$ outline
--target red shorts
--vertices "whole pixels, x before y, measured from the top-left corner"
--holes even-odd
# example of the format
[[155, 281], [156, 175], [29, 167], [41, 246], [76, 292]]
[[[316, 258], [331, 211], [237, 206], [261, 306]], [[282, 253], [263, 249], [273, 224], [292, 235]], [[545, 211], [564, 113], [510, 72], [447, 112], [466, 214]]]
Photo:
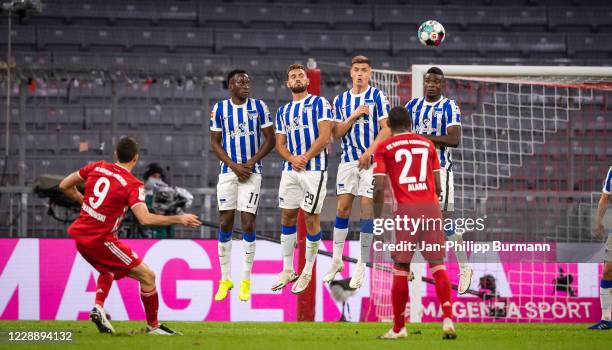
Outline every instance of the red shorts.
[[143, 262], [131, 248], [119, 240], [107, 241], [102, 240], [84, 243], [79, 242], [77, 238], [76, 245], [77, 249], [86, 261], [92, 265], [95, 269], [101, 273], [110, 272], [114, 274], [114, 279], [117, 280], [127, 276], [132, 269]]
[[[417, 249], [426, 261], [441, 260], [445, 259], [445, 236], [442, 229], [444, 221], [440, 221], [437, 225], [433, 224], [428, 226], [421, 227], [415, 231], [405, 230], [396, 230], [394, 244], [401, 243], [406, 249], [391, 252], [391, 256], [395, 263], [410, 263], [415, 252]], [[404, 206], [399, 208], [395, 213], [396, 216], [406, 216], [414, 218], [425, 218], [442, 220], [442, 215], [438, 203], [434, 205], [427, 204]]]

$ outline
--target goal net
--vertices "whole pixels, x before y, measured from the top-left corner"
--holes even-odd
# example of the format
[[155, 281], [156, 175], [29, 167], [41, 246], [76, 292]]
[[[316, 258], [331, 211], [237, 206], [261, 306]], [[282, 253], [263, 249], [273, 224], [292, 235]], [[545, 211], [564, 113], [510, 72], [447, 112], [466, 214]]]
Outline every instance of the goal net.
[[[555, 321], [561, 312], [553, 313], [551, 305], [562, 305], [566, 312], [577, 297], [597, 298], [597, 282], [601, 267], [593, 263], [598, 255], [581, 244], [591, 241], [591, 220], [605, 174], [610, 165], [612, 130], [612, 69], [596, 67], [454, 66], [440, 66], [446, 77], [444, 95], [456, 101], [461, 110], [462, 134], [460, 147], [452, 150], [454, 179], [455, 209], [454, 217], [486, 217], [487, 226], [483, 232], [466, 232], [463, 239], [484, 242], [546, 242], [552, 245], [554, 252], [544, 255], [535, 253], [506, 256], [499, 254], [471, 255], [470, 260], [474, 269], [472, 288], [475, 294], [455, 298], [455, 311], [460, 321], [542, 322]], [[423, 96], [423, 77], [430, 66], [414, 65], [410, 73], [374, 69], [372, 84], [386, 93], [393, 106], [406, 104], [410, 98]], [[410, 288], [409, 316], [413, 322], [430, 319], [434, 310], [435, 290], [420, 279], [429, 275], [424, 263], [411, 266], [416, 277]], [[392, 319], [390, 292], [392, 275], [383, 269], [372, 269], [371, 300], [379, 320]], [[457, 284], [456, 259], [451, 252], [447, 258], [450, 280]], [[373, 263], [391, 265], [388, 253], [373, 252]], [[581, 254], [568, 254], [566, 250], [579, 250]], [[474, 310], [468, 311], [467, 302], [471, 302]]]

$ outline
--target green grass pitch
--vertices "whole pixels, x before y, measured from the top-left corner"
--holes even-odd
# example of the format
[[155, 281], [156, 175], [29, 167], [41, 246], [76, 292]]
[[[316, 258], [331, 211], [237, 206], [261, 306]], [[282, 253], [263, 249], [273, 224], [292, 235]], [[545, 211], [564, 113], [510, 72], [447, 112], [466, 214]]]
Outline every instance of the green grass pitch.
[[[95, 326], [87, 321], [0, 321], [0, 349], [104, 349], [108, 350], [131, 349], [261, 349], [269, 350], [278, 349], [292, 350], [297, 349], [319, 350], [324, 349], [411, 349], [416, 350], [439, 349], [490, 349], [494, 350], [509, 349], [549, 349], [553, 350], [570, 349], [612, 349], [612, 331], [586, 331], [587, 324], [456, 324], [458, 338], [454, 340], [442, 340], [441, 325], [437, 323], [418, 324], [408, 325], [409, 338], [400, 340], [377, 340], [376, 337], [389, 329], [390, 324], [380, 323], [314, 323], [190, 322], [167, 322], [169, 326], [183, 332], [184, 336], [168, 337], [143, 335], [144, 322], [113, 322], [117, 335], [98, 334]], [[74, 339], [72, 343], [34, 342], [17, 344], [8, 342], [7, 331], [28, 331], [26, 330], [74, 331]]]

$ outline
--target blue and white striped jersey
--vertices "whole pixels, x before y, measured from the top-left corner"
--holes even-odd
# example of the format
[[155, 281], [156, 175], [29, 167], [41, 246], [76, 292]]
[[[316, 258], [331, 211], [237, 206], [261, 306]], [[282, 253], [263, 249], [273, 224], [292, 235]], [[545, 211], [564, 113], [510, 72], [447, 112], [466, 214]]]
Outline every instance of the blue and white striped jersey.
[[[328, 101], [323, 97], [311, 95], [310, 94], [300, 101], [292, 101], [279, 108], [276, 117], [276, 133], [286, 134], [288, 151], [295, 156], [304, 155], [319, 136], [319, 132], [318, 123], [322, 121], [333, 121], [331, 107]], [[311, 159], [306, 166], [304, 170], [326, 170], [328, 161], [327, 158], [327, 151], [325, 148], [321, 153]], [[284, 170], [292, 170], [292, 164], [284, 160]]]
[[612, 165], [609, 169], [606, 177], [603, 184], [603, 189], [602, 191], [607, 194], [611, 194], [612, 192]]
[[[231, 159], [238, 164], [244, 164], [258, 152], [263, 142], [262, 128], [270, 127], [273, 125], [270, 113], [267, 106], [263, 101], [256, 99], [248, 98], [244, 104], [240, 105], [235, 105], [231, 99], [223, 100], [215, 104], [211, 113], [210, 130], [217, 131], [222, 133], [222, 146]], [[227, 173], [232, 171], [227, 164], [220, 162], [220, 169], [221, 173]], [[253, 173], [261, 173], [262, 165], [260, 160], [252, 169]]]
[[354, 94], [349, 90], [335, 97], [333, 102], [334, 110], [334, 118], [337, 122], [341, 122], [345, 120], [361, 105], [367, 105], [369, 109], [369, 114], [361, 117], [356, 120], [348, 131], [342, 138], [342, 147], [343, 151], [341, 159], [341, 163], [348, 162], [358, 161], [361, 156], [370, 146], [374, 141], [378, 134], [380, 121], [387, 118], [390, 109], [390, 105], [384, 93], [377, 88], [369, 86], [367, 90], [360, 94]]
[[[455, 101], [442, 96], [437, 102], [430, 103], [426, 101], [426, 97], [415, 98], [409, 101], [405, 106], [409, 113], [412, 119], [413, 127], [414, 132], [421, 135], [444, 136], [446, 135], [448, 127], [454, 125], [461, 125], [461, 121], [460, 110]], [[435, 145], [439, 155], [441, 167], [451, 171], [452, 168], [452, 159], [450, 151], [448, 147]]]

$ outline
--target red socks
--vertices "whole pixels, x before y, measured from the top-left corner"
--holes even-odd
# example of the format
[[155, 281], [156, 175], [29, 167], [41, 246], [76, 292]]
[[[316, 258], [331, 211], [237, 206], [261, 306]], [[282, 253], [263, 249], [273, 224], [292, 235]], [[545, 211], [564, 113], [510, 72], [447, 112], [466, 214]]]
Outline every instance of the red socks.
[[104, 308], [104, 303], [110, 289], [112, 285], [114, 279], [114, 275], [110, 272], [104, 272], [99, 275], [97, 282], [97, 288], [95, 298], [95, 304], [99, 305]]
[[408, 271], [394, 270], [391, 292], [392, 298], [392, 305], [394, 318], [393, 319], [393, 331], [397, 333], [405, 326], [405, 316], [406, 305], [408, 298]]
[[146, 292], [141, 289], [141, 300], [144, 306], [147, 322], [150, 327], [155, 328], [159, 326], [158, 318], [157, 317], [159, 305], [158, 296], [156, 289], [154, 288], [153, 290]]
[[435, 282], [436, 293], [441, 305], [444, 317], [445, 318], [452, 318], [451, 286], [449, 278], [446, 269], [444, 265], [437, 265], [431, 267], [431, 271], [434, 278]]

